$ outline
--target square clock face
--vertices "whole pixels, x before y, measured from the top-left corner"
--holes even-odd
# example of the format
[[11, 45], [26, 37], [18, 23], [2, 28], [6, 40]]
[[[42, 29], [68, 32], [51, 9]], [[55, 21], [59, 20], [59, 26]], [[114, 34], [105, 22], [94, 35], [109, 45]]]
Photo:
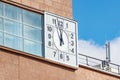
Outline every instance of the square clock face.
[[45, 40], [45, 58], [48, 59], [52, 60], [65, 64], [76, 67], [78, 66], [77, 61], [78, 61], [77, 58], [78, 54], [77, 53], [77, 22], [70, 19], [65, 18], [48, 12], [45, 12], [44, 15], [44, 32], [45, 38], [44, 36]]

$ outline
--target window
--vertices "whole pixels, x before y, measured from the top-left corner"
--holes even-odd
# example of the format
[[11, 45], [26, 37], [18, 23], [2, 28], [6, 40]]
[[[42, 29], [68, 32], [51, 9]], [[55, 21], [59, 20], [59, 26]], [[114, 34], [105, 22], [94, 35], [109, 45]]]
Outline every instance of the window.
[[21, 9], [18, 8], [13, 6], [9, 5], [6, 4], [5, 7], [5, 17], [16, 20], [19, 20], [20, 21], [22, 17], [21, 16]]
[[2, 16], [3, 9], [2, 8], [2, 3], [0, 1], [0, 16]]
[[42, 56], [42, 51], [41, 50], [42, 48], [40, 42], [39, 44], [28, 40], [24, 40], [24, 44], [25, 42], [24, 46], [24, 50], [29, 53], [35, 53], [37, 55]]
[[20, 23], [6, 19], [5, 20], [5, 25], [4, 29], [6, 33], [9, 33], [15, 35], [22, 36], [22, 25]]
[[[11, 5], [1, 2], [0, 3], [0, 45], [1, 45], [11, 48], [18, 50], [19, 50], [33, 54], [41, 56], [43, 56], [42, 51], [43, 53], [43, 36], [42, 38], [43, 32], [42, 34], [43, 30], [43, 15], [28, 11], [29, 10], [25, 10]], [[4, 11], [4, 15], [3, 13]]]
[[3, 20], [4, 19], [0, 18], [0, 31], [3, 31]]
[[40, 24], [42, 24], [41, 19], [42, 18], [39, 14], [35, 14], [35, 13], [24, 10], [23, 11], [23, 22], [30, 25], [40, 28], [41, 28], [42, 25]]
[[3, 34], [4, 33], [0, 32], [0, 45], [3, 45]]
[[38, 42], [42, 41], [41, 38], [42, 38], [41, 35], [41, 30], [39, 29], [28, 26], [24, 26], [24, 37], [35, 41], [40, 41]]
[[13, 48], [18, 50], [22, 50], [22, 39], [18, 37], [6, 34], [4, 36], [5, 40], [4, 38], [4, 45], [8, 47]]

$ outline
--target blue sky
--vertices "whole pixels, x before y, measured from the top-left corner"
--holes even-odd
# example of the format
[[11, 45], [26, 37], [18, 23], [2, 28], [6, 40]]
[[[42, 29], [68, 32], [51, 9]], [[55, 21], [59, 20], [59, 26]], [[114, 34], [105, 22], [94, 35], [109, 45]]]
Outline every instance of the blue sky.
[[120, 0], [72, 0], [73, 2], [72, 7], [73, 5], [73, 18], [78, 21], [78, 38], [81, 39], [86, 40], [90, 40], [101, 46], [102, 45], [104, 45], [106, 41], [109, 41], [114, 39], [115, 38], [120, 36]]
[[78, 44], [78, 51], [79, 53], [87, 55], [93, 57], [105, 60], [106, 56], [106, 52], [105, 45], [107, 41], [110, 41], [111, 45], [111, 50], [110, 48], [111, 56], [111, 62], [114, 63], [119, 64], [120, 66], [120, 0], [72, 0], [73, 2], [72, 6], [73, 8], [73, 19], [77, 21], [78, 21], [78, 39], [79, 37]]

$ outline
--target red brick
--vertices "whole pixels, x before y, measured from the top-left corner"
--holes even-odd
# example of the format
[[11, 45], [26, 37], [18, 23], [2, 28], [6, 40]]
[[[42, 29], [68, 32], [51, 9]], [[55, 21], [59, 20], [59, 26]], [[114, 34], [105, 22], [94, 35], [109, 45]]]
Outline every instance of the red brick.
[[49, 6], [52, 6], [53, 5], [53, 1], [51, 0], [45, 0], [45, 4]]
[[31, 1], [31, 7], [38, 9], [39, 9], [39, 7], [40, 3]]
[[40, 3], [39, 1], [39, 10], [45, 10], [45, 4], [44, 3]]
[[4, 63], [17, 64], [19, 63], [19, 59], [17, 55], [15, 55], [10, 52], [1, 52], [0, 50], [0, 62]]
[[34, 0], [34, 1], [40, 3], [38, 2], [43, 3], [46, 1], [44, 0]]
[[76, 77], [75, 76], [74, 72], [72, 72], [63, 68], [55, 66], [51, 64], [42, 62], [37, 60], [33, 60], [28, 58], [22, 57], [20, 57], [20, 73], [21, 77], [20, 75], [20, 80], [28, 80], [26, 79], [31, 80], [67, 80], [72, 79], [72, 80]]
[[19, 70], [18, 65], [8, 63], [4, 63], [4, 79], [7, 80], [19, 80]]
[[22, 2], [21, 0], [22, 4], [29, 6], [31, 6], [31, 0], [22, 0]]
[[5, 80], [4, 73], [5, 75], [4, 70], [4, 66], [0, 61], [0, 80]]
[[[8, 50], [9, 51], [0, 50], [0, 80], [120, 80], [120, 77], [114, 75], [109, 73], [103, 72], [98, 70], [83, 66], [78, 68], [77, 70], [73, 69], [63, 66], [58, 65], [54, 63], [49, 62], [43, 59], [39, 58], [36, 57], [31, 55], [30, 57], [30, 55], [24, 56], [26, 55], [22, 55], [26, 53], [22, 53], [22, 54], [18, 52], [19, 53], [12, 52]], [[19, 55], [19, 56], [17, 55], [18, 53]]]

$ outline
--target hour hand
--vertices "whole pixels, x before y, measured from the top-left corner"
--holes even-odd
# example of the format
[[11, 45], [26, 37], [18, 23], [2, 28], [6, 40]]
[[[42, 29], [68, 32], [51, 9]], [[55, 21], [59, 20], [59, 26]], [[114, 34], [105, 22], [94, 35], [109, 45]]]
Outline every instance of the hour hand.
[[57, 30], [59, 38], [60, 44], [61, 47], [64, 43], [63, 38], [62, 34], [63, 36], [63, 22], [58, 20], [57, 19], [58, 24], [57, 27], [58, 29]]
[[61, 42], [61, 33], [59, 28], [57, 28], [57, 33], [59, 38], [60, 46], [62, 45]]
[[63, 36], [63, 32], [64, 31], [60, 30], [60, 39], [59, 37], [60, 41], [60, 46], [64, 45]]
[[63, 43], [64, 44], [63, 38], [62, 35], [62, 31], [59, 27], [57, 30], [57, 33], [59, 38], [60, 44], [61, 47]]

